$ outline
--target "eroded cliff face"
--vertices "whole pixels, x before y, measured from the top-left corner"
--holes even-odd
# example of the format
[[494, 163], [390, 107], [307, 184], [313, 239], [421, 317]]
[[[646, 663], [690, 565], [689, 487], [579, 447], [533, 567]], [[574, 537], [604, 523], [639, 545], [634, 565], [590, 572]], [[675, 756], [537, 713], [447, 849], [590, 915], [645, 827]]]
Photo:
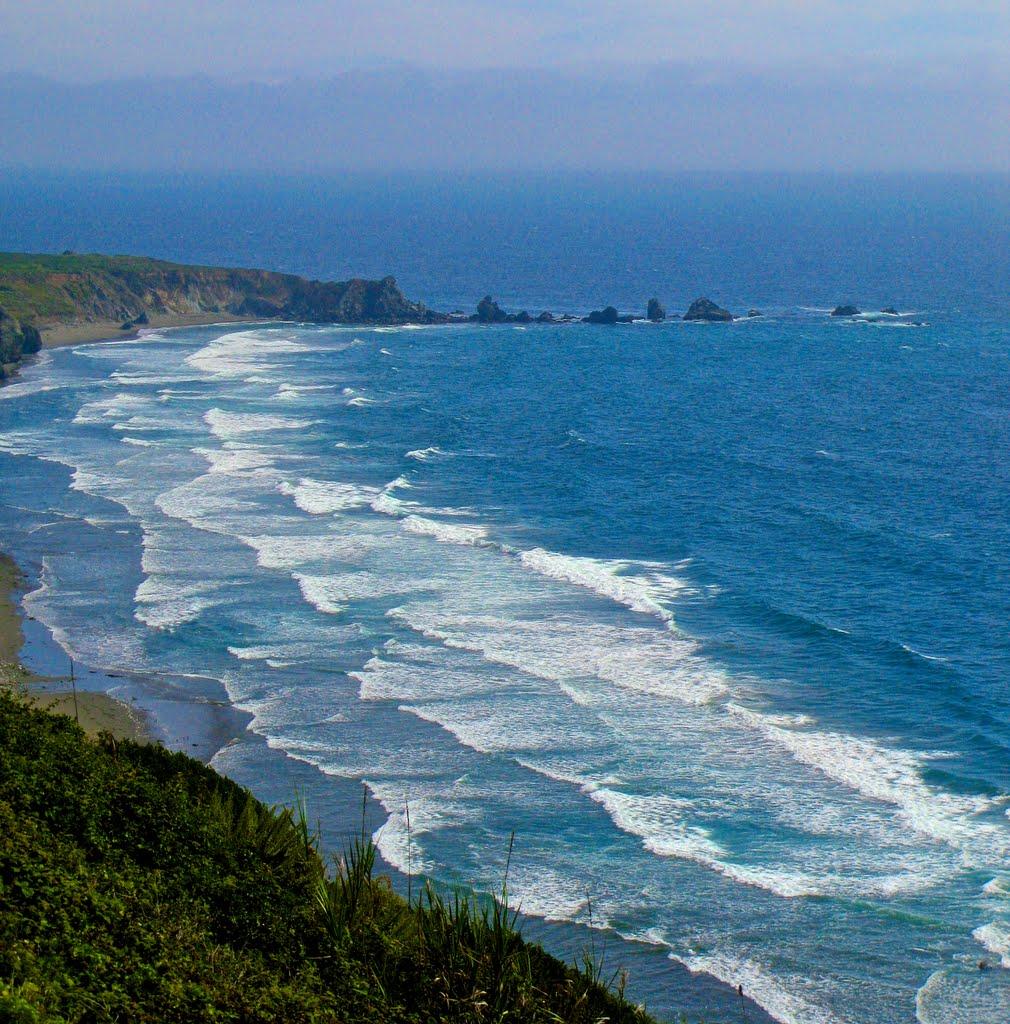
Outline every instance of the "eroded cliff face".
[[0, 380], [5, 379], [9, 368], [17, 365], [24, 356], [38, 352], [41, 347], [41, 338], [39, 330], [31, 324], [25, 324], [7, 315], [4, 311], [0, 309]]

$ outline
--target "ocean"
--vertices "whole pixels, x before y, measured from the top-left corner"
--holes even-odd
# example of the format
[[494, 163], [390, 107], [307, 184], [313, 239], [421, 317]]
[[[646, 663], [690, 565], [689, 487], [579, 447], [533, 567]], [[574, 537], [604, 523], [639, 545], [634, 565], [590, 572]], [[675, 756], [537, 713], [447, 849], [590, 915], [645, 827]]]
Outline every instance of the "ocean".
[[[334, 846], [355, 828], [364, 786], [368, 826], [393, 871], [496, 890], [515, 834], [509, 886], [533, 934], [561, 952], [606, 940], [608, 964], [630, 968], [629, 993], [659, 1012], [788, 1024], [1004, 1024], [1010, 1015], [1010, 330], [1010, 182], [996, 178], [577, 177], [521, 179], [105, 179], [17, 174], [0, 183], [2, 249], [132, 252], [192, 262], [255, 265], [325, 277], [396, 275], [407, 294], [439, 309], [471, 308], [488, 291], [508, 308], [580, 312], [610, 303], [639, 314], [653, 294], [674, 314], [701, 294], [758, 317], [729, 324], [332, 327], [285, 323], [193, 327], [45, 353], [0, 393], [0, 544], [30, 572], [26, 609], [76, 660], [155, 715], [167, 741], [183, 749], [227, 738], [211, 763], [271, 801], [304, 793]], [[902, 315], [832, 319], [830, 307], [850, 300], [868, 311], [894, 305]]]

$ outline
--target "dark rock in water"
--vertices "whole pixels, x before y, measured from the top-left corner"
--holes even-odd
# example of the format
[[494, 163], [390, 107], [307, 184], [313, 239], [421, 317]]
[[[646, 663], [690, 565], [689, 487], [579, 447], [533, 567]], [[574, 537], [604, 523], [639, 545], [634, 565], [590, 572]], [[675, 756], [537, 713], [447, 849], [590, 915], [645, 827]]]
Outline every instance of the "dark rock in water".
[[509, 317], [492, 298], [490, 295], [486, 295], [478, 304], [476, 314], [474, 318], [477, 322], [484, 323], [498, 323], [505, 322]]
[[512, 319], [515, 323], [527, 324], [532, 322], [532, 317], [525, 309], [509, 319]]
[[747, 314], [747, 318], [755, 318], [760, 317], [763, 315], [760, 310], [754, 309], [750, 309]]
[[552, 323], [556, 321], [552, 313], [547, 311], [543, 311], [536, 317], [536, 322], [541, 323]]
[[691, 321], [728, 322], [734, 319], [733, 315], [707, 298], [699, 298], [693, 302], [683, 317], [684, 320]]
[[888, 306], [884, 308], [880, 311], [882, 314], [896, 316], [900, 315], [897, 310], [893, 307]]
[[660, 322], [666, 319], [666, 311], [660, 303], [658, 298], [653, 297], [648, 301], [646, 314], [649, 321], [656, 322]]
[[831, 316], [836, 317], [852, 317], [860, 314], [860, 310], [855, 305], [841, 305], [834, 308], [831, 313]]
[[590, 312], [588, 316], [584, 318], [584, 321], [592, 324], [605, 324], [609, 325], [616, 324], [620, 318], [617, 309], [611, 305], [601, 310], [595, 310]]

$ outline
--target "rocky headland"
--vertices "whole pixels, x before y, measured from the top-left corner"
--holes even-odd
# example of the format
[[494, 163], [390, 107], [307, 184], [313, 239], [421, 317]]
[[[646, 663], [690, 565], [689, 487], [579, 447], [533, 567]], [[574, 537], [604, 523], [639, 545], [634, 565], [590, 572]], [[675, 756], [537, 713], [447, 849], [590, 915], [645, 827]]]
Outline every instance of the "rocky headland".
[[140, 257], [66, 254], [56, 255], [0, 254], [0, 366], [11, 367], [44, 345], [48, 333], [100, 325], [112, 330], [132, 330], [147, 323], [198, 318], [274, 318], [326, 323], [443, 323], [450, 318], [404, 296], [393, 277], [327, 282], [263, 270], [189, 266]]

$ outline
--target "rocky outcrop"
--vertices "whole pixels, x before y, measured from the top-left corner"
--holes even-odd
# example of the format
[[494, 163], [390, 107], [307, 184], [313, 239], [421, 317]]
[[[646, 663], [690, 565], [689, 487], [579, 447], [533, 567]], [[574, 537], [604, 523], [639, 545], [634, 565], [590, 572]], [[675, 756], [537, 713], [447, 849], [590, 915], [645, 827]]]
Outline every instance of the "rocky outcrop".
[[[591, 312], [586, 316], [582, 318], [582, 322], [592, 324], [611, 325], [619, 323], [627, 324], [634, 322], [634, 317], [630, 315], [621, 315], [615, 307], [608, 306], [600, 310], [595, 310]], [[562, 322], [568, 322], [571, 318], [565, 317]]]
[[763, 315], [759, 310], [751, 308], [746, 314], [747, 318], [757, 318]]
[[595, 310], [591, 312], [584, 318], [584, 322], [595, 324], [602, 324], [609, 325], [616, 324], [619, 319], [619, 314], [617, 309], [612, 306], [608, 306], [601, 310]]
[[728, 322], [734, 319], [732, 314], [707, 298], [700, 298], [692, 302], [688, 310], [683, 316], [683, 320], [690, 321]]
[[648, 320], [654, 322], [660, 322], [666, 320], [666, 311], [657, 298], [653, 297], [648, 301], [647, 306], [646, 315]]
[[883, 314], [893, 316], [900, 316], [899, 312], [893, 306], [889, 306], [884, 308], [880, 312]]
[[486, 295], [478, 304], [476, 313], [473, 318], [476, 322], [483, 323], [499, 323], [507, 321], [508, 316], [494, 300], [490, 295]]
[[527, 324], [534, 323], [549, 323], [564, 322], [569, 318], [556, 319], [553, 314], [547, 311], [542, 312], [534, 318], [526, 309], [512, 315], [503, 310], [491, 296], [487, 295], [478, 304], [476, 313], [468, 319], [474, 322], [486, 324], [507, 323]]
[[0, 380], [5, 379], [9, 368], [17, 365], [25, 356], [38, 352], [41, 347], [41, 335], [37, 328], [12, 317], [0, 309]]
[[860, 315], [860, 311], [855, 305], [838, 305], [831, 312], [831, 317], [850, 317]]

